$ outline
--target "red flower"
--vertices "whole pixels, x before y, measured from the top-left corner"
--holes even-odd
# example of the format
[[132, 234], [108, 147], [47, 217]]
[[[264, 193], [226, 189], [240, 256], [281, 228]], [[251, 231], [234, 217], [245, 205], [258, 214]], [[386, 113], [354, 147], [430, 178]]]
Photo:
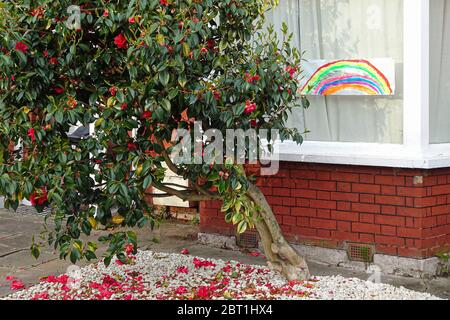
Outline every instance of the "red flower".
[[49, 62], [51, 65], [55, 65], [59, 62], [58, 61], [56, 57], [51, 57], [53, 58], [50, 58]]
[[28, 135], [34, 143], [35, 141], [36, 143], [35, 130], [34, 128], [30, 128], [28, 131]]
[[134, 24], [135, 22], [135, 17], [130, 17], [128, 20], [130, 24]]
[[144, 111], [142, 115], [142, 119], [147, 119], [152, 117], [152, 112], [150, 111]]
[[44, 57], [48, 57], [49, 55], [49, 53], [46, 49], [43, 53]]
[[193, 261], [195, 268], [198, 269], [202, 267], [214, 267], [217, 265], [212, 262], [207, 260], [201, 260], [197, 258], [194, 258]]
[[176, 273], [179, 273], [188, 274], [189, 272], [188, 268], [185, 266], [182, 266], [178, 267], [176, 271], [178, 272]]
[[19, 41], [20, 42], [17, 42], [15, 46], [15, 50], [19, 51], [23, 53], [27, 53], [27, 51], [29, 47], [25, 44], [23, 42]]
[[113, 87], [109, 88], [109, 93], [113, 96], [115, 96], [117, 92], [117, 88], [116, 87]]
[[257, 127], [258, 123], [258, 121], [253, 119], [249, 121], [250, 125], [253, 127]]
[[121, 106], [121, 110], [126, 110], [128, 106], [126, 103], [123, 103]]
[[209, 52], [207, 48], [205, 47], [204, 47], [200, 50], [202, 54], [207, 54]]
[[260, 76], [258, 75], [253, 76], [249, 73], [246, 73], [245, 76], [245, 81], [252, 84], [253, 83], [260, 80]]
[[175, 291], [175, 292], [177, 295], [181, 295], [186, 293], [188, 292], [186, 288], [187, 287], [181, 286], [179, 286]]
[[135, 249], [133, 244], [131, 243], [130, 243], [125, 247], [125, 251], [127, 255], [130, 255], [134, 253]]
[[216, 41], [214, 39], [210, 39], [207, 41], [207, 45], [209, 49], [214, 49], [216, 45]]
[[37, 192], [33, 192], [30, 196], [30, 201], [32, 204], [32, 206], [36, 206], [37, 205], [41, 206], [45, 204], [46, 203], [48, 199], [47, 196], [47, 192], [45, 187], [42, 187], [40, 193], [42, 194], [40, 194]]
[[214, 98], [215, 100], [219, 101], [221, 98], [221, 93], [219, 91], [215, 91], [213, 92]]
[[244, 112], [246, 114], [250, 114], [254, 112], [257, 108], [257, 105], [249, 100], [246, 101], [246, 106]]
[[169, 6], [169, 4], [168, 0], [160, 0], [160, 5], [165, 6]]
[[127, 40], [123, 34], [119, 34], [114, 38], [114, 42], [116, 46], [120, 49], [124, 49], [127, 48]]
[[19, 280], [13, 280], [10, 286], [10, 289], [13, 290], [20, 290], [25, 288], [25, 286], [23, 282]]
[[59, 95], [59, 94], [63, 94], [65, 90], [63, 89], [65, 88], [59, 87], [54, 87], [55, 93]]
[[7, 276], [5, 279], [5, 281], [11, 282], [12, 281], [16, 280], [17, 278], [13, 276]]
[[184, 248], [185, 249], [182, 249], [180, 253], [184, 255], [188, 255], [190, 253], [188, 249]]
[[106, 9], [103, 14], [104, 17], [108, 17], [109, 15], [109, 11]]
[[128, 149], [129, 151], [133, 151], [137, 150], [137, 147], [135, 143], [131, 142], [129, 142], [128, 145]]
[[201, 286], [198, 288], [197, 295], [200, 298], [208, 298], [210, 294], [209, 293], [209, 288], [205, 286]]
[[290, 74], [290, 78], [293, 79], [295, 74], [298, 70], [298, 67], [287, 66], [285, 70]]

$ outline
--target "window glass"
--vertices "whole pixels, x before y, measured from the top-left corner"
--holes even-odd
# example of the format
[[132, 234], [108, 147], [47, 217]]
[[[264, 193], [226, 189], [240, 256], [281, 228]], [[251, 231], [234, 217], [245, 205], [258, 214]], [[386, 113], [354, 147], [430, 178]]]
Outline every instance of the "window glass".
[[450, 143], [450, 0], [431, 0], [430, 5], [430, 98], [430, 142], [435, 144], [440, 143]]
[[396, 91], [394, 96], [309, 96], [311, 106], [309, 110], [295, 110], [288, 125], [312, 131], [305, 137], [311, 141], [366, 142], [389, 143], [399, 144], [403, 143], [403, 9], [403, 0], [282, 0], [276, 9], [268, 13], [268, 23], [274, 24], [279, 31], [283, 22], [287, 23], [291, 32], [295, 33], [294, 40], [298, 48], [305, 53], [303, 58], [307, 60], [338, 59], [368, 59], [391, 58], [396, 62]]

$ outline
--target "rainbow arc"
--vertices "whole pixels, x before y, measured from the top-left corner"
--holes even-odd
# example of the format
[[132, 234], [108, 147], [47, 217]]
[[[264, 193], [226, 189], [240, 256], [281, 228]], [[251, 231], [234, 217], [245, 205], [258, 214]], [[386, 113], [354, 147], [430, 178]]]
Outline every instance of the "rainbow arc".
[[366, 60], [338, 60], [326, 64], [320, 67], [310, 78], [300, 92], [304, 95], [327, 95], [346, 94], [375, 95], [393, 95], [393, 90], [391, 84], [385, 75], [376, 67], [370, 62]]

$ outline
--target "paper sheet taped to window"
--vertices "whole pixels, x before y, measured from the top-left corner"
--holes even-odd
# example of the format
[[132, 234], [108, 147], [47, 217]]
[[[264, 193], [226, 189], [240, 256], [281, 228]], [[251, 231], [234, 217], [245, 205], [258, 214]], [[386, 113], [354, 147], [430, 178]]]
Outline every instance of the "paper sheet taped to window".
[[304, 61], [302, 65], [303, 70], [301, 84], [301, 93], [304, 95], [321, 95], [326, 96], [331, 95], [362, 96], [360, 95], [390, 96], [395, 94], [395, 63], [393, 59], [385, 58], [380, 59], [353, 59], [331, 60], [318, 60]]

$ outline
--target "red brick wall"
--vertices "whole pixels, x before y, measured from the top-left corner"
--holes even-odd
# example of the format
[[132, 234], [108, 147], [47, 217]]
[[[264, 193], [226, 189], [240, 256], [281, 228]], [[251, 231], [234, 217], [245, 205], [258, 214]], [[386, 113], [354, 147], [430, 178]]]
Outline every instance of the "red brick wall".
[[[278, 176], [258, 178], [257, 182], [268, 199], [286, 236], [291, 242], [338, 248], [342, 248], [345, 242], [354, 242], [374, 244], [378, 253], [408, 257], [422, 258], [434, 256], [437, 252], [450, 249], [450, 168], [443, 169], [425, 170], [314, 164], [283, 162]], [[234, 235], [233, 227], [225, 223], [223, 215], [220, 211], [220, 202], [205, 202], [200, 204], [201, 232]]]

